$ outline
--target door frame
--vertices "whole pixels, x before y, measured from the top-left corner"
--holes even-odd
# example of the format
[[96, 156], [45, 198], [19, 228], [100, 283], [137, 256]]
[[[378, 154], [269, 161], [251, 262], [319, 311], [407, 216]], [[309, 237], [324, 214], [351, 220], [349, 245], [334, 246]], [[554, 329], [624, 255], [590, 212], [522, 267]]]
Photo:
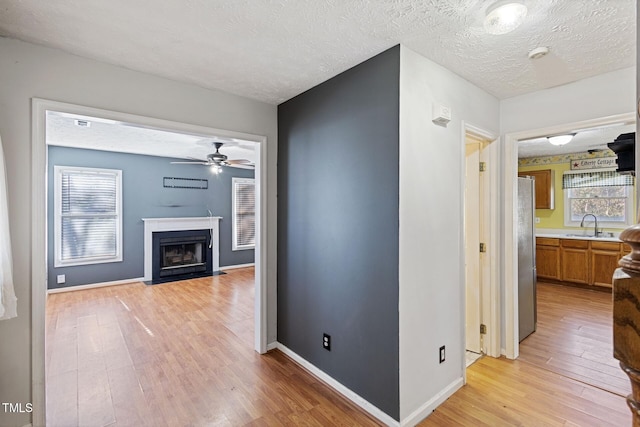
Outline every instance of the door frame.
[[504, 260], [502, 272], [504, 291], [505, 334], [505, 347], [502, 351], [508, 359], [515, 359], [519, 356], [518, 316], [518, 292], [517, 239], [517, 188], [518, 150], [517, 141], [523, 139], [530, 139], [555, 134], [570, 132], [580, 129], [585, 129], [621, 123], [635, 123], [635, 112], [621, 114], [551, 126], [542, 128], [509, 133], [504, 135], [503, 175], [503, 194], [504, 200], [503, 209], [504, 231], [502, 245], [504, 249]]
[[47, 226], [46, 222], [47, 202], [47, 172], [46, 115], [47, 110], [103, 118], [184, 133], [207, 134], [242, 139], [255, 142], [256, 156], [255, 178], [256, 182], [256, 204], [259, 208], [256, 213], [255, 282], [255, 301], [254, 312], [255, 330], [254, 347], [257, 352], [262, 354], [267, 352], [267, 248], [266, 205], [267, 183], [267, 137], [265, 136], [184, 123], [115, 111], [37, 98], [32, 98], [32, 125], [31, 146], [32, 150], [31, 165], [32, 169], [31, 196], [31, 278], [32, 340], [31, 365], [32, 385], [33, 425], [45, 425], [46, 407], [45, 334], [45, 323], [47, 284]]
[[[484, 148], [490, 166], [486, 172], [488, 181], [487, 192], [484, 203], [488, 204], [486, 212], [488, 216], [486, 223], [488, 228], [485, 232], [489, 259], [497, 260], [499, 256], [498, 244], [499, 240], [499, 223], [498, 219], [500, 190], [498, 177], [499, 151], [498, 137], [493, 133], [475, 125], [462, 121], [461, 132], [461, 142], [464, 147], [468, 135], [484, 140], [490, 143]], [[490, 264], [488, 275], [488, 280], [483, 280], [481, 287], [481, 322], [487, 326], [487, 331], [483, 339], [483, 346], [486, 355], [493, 357], [500, 357], [500, 272], [495, 262]], [[462, 348], [466, 350], [466, 298], [465, 294], [466, 280], [462, 280], [462, 291]], [[461, 264], [463, 272], [466, 260], [464, 247], [466, 239], [464, 224], [464, 215], [462, 215], [460, 229]], [[465, 194], [464, 194], [466, 163], [465, 150], [462, 150], [461, 161], [461, 171], [462, 175], [461, 184], [461, 206], [465, 206]], [[466, 359], [463, 351], [462, 358], [464, 377], [466, 383]]]

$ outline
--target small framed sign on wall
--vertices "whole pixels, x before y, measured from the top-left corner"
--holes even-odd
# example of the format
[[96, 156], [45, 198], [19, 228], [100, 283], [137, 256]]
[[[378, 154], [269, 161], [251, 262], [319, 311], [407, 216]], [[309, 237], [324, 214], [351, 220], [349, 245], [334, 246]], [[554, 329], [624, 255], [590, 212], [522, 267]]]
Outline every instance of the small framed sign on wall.
[[580, 159], [572, 159], [570, 163], [571, 167], [571, 170], [584, 170], [591, 169], [616, 168], [617, 164], [616, 161], [618, 157], [606, 157], [602, 158]]

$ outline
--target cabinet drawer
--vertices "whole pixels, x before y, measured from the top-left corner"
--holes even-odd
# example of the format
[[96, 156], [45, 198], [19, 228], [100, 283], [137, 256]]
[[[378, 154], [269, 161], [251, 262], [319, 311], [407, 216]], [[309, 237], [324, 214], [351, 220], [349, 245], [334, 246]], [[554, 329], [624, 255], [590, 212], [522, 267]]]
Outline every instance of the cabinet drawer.
[[621, 250], [624, 255], [629, 254], [631, 251], [631, 247], [627, 244], [626, 243], [622, 243], [621, 246]]
[[562, 239], [561, 242], [561, 246], [563, 247], [574, 248], [587, 249], [589, 245], [589, 241], [587, 240]]
[[596, 241], [592, 241], [591, 244], [592, 249], [602, 250], [615, 251], [620, 251], [620, 243], [614, 242]]
[[560, 245], [560, 239], [556, 238], [555, 238], [536, 237], [536, 245], [547, 246], [556, 246], [556, 247]]

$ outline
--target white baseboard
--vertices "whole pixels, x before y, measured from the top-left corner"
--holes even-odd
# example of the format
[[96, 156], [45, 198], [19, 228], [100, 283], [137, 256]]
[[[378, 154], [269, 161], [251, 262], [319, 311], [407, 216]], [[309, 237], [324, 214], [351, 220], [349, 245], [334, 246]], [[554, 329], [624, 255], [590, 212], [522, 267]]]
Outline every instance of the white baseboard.
[[414, 426], [426, 418], [441, 404], [463, 386], [463, 378], [459, 378], [450, 384], [431, 399], [422, 405], [407, 417], [401, 421], [400, 426]]
[[324, 382], [330, 387], [374, 417], [386, 425], [396, 427], [400, 426], [399, 422], [394, 419], [372, 404], [315, 366], [282, 344], [277, 342], [277, 348], [290, 358]]
[[71, 286], [59, 288], [49, 289], [47, 291], [48, 294], [67, 292], [83, 290], [103, 287], [120, 285], [127, 284], [135, 282], [141, 282], [145, 279], [141, 277], [142, 278], [136, 278], [114, 281], [83, 285]]
[[[91, 284], [71, 286], [59, 288], [48, 289], [47, 293], [49, 294], [83, 290], [102, 287], [113, 286], [132, 283], [133, 282], [141, 282], [145, 280], [143, 276], [139, 278], [135, 278]], [[251, 267], [255, 266], [255, 263], [249, 263], [247, 264], [240, 264], [228, 266], [220, 267], [220, 271]]]
[[278, 345], [277, 341], [275, 342], [268, 343], [266, 348], [268, 352], [269, 351], [275, 349], [279, 346]]
[[254, 267], [255, 265], [255, 263], [248, 263], [246, 264], [239, 264], [226, 266], [222, 266], [218, 269], [221, 271], [236, 269], [250, 267]]

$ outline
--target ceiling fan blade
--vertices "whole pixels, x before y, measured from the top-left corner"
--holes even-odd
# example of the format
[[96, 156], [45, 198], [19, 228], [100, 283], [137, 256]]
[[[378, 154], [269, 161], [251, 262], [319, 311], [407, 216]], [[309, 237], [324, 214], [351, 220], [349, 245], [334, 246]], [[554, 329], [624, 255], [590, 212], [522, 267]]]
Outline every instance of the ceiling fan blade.
[[248, 164], [240, 163], [238, 164], [226, 164], [226, 166], [235, 168], [246, 169], [255, 169], [255, 165], [251, 164]]
[[248, 160], [246, 159], [235, 159], [233, 160], [226, 160], [226, 163], [230, 165], [237, 164], [248, 164], [252, 163]]

